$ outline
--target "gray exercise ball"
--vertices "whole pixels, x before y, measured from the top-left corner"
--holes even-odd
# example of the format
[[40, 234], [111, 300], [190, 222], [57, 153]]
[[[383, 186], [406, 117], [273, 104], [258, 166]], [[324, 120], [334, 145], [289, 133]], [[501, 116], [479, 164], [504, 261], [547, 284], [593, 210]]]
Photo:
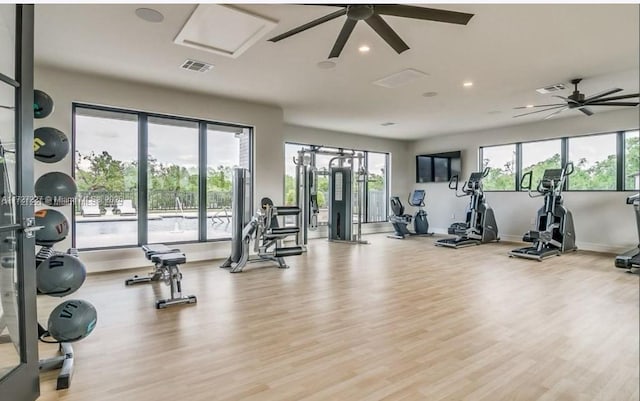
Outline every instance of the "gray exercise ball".
[[46, 163], [54, 163], [60, 161], [68, 154], [70, 147], [68, 139], [64, 133], [56, 128], [48, 127], [40, 127], [34, 131], [34, 155], [37, 160]]
[[94, 306], [87, 301], [74, 299], [65, 301], [59, 305], [51, 312], [48, 322], [48, 331], [51, 337], [60, 342], [73, 342], [78, 341], [88, 336], [93, 330], [97, 322], [97, 312]]
[[44, 118], [48, 116], [53, 112], [54, 108], [54, 103], [52, 98], [48, 94], [43, 91], [35, 89], [34, 92], [33, 109], [35, 118], [38, 119]]
[[74, 200], [77, 193], [77, 187], [73, 178], [66, 174], [61, 172], [51, 172], [45, 174], [38, 178], [35, 184], [35, 194], [41, 199], [43, 203], [49, 206], [64, 206], [69, 204]]
[[58, 253], [52, 256], [43, 261], [38, 265], [36, 270], [37, 288], [42, 294], [58, 297], [63, 297], [71, 294], [78, 290], [84, 282], [86, 277], [86, 269], [84, 264], [77, 257], [67, 254]]
[[43, 246], [50, 246], [65, 239], [69, 231], [69, 225], [65, 216], [61, 213], [52, 209], [42, 209], [34, 213], [36, 226], [40, 226], [44, 227], [36, 232], [36, 244]]

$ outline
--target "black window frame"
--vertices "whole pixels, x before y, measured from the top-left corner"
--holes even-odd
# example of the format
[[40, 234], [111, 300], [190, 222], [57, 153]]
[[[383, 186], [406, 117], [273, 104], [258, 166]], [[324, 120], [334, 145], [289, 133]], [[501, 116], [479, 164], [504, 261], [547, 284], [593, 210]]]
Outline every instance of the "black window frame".
[[[112, 245], [100, 247], [77, 248], [83, 251], [110, 250], [136, 248], [147, 243], [148, 235], [148, 196], [147, 192], [148, 184], [147, 180], [148, 176], [148, 121], [149, 117], [197, 123], [198, 127], [198, 234], [198, 240], [180, 241], [165, 241], [164, 244], [177, 244], [212, 243], [232, 240], [230, 237], [207, 239], [206, 182], [207, 156], [207, 129], [208, 125], [222, 126], [248, 130], [249, 140], [249, 169], [251, 173], [251, 183], [252, 193], [254, 188], [253, 174], [254, 168], [255, 126], [211, 120], [125, 108], [80, 102], [72, 102], [72, 129], [71, 142], [72, 164], [72, 176], [75, 180], [76, 170], [76, 113], [79, 108], [118, 113], [133, 114], [138, 117], [138, 175], [137, 187], [138, 193], [137, 233], [138, 243], [134, 245]], [[72, 203], [72, 247], [76, 248], [76, 204]]]
[[485, 189], [485, 192], [496, 192], [501, 193], [522, 191], [521, 185], [521, 179], [523, 174], [522, 159], [522, 144], [546, 141], [557, 140], [561, 140], [561, 162], [563, 166], [567, 163], [569, 156], [569, 141], [574, 138], [616, 134], [616, 189], [570, 189], [569, 181], [571, 177], [568, 178], [563, 189], [566, 192], [635, 192], [635, 189], [625, 189], [625, 181], [624, 177], [625, 171], [625, 133], [640, 130], [637, 128], [630, 128], [628, 129], [575, 135], [569, 136], [544, 138], [528, 141], [522, 141], [506, 143], [479, 146], [478, 151], [478, 168], [483, 169], [483, 149], [493, 147], [511, 145], [516, 145], [516, 159], [515, 190], [497, 190]]

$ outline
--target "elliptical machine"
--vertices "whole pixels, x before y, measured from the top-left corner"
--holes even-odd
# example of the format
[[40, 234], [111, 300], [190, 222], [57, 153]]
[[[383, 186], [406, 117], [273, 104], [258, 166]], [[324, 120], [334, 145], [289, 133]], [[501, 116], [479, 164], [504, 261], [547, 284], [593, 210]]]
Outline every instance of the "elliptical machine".
[[459, 248], [467, 246], [476, 245], [500, 240], [493, 210], [488, 204], [484, 195], [482, 183], [483, 178], [487, 176], [490, 170], [487, 166], [484, 171], [472, 173], [467, 181], [463, 185], [463, 194], [458, 194], [458, 176], [454, 174], [449, 183], [449, 188], [455, 191], [457, 197], [471, 196], [470, 201], [466, 216], [465, 223], [454, 223], [448, 230], [449, 234], [455, 234], [457, 237], [451, 238], [441, 239], [435, 242], [435, 246], [441, 246], [453, 248]]
[[[423, 208], [425, 205], [424, 201], [426, 194], [425, 190], [415, 189], [409, 196], [407, 201], [410, 206], [418, 207], [418, 211], [413, 216], [404, 213], [404, 207], [399, 197], [395, 196], [390, 198], [390, 203], [393, 214], [389, 219], [394, 229], [394, 234], [387, 236], [390, 238], [403, 239], [407, 236], [430, 236], [434, 234], [428, 232], [429, 226], [426, 212]], [[413, 221], [414, 232], [410, 232], [407, 227]]]
[[[631, 269], [640, 269], [640, 243], [637, 247], [628, 251], [623, 254], [616, 256], [615, 261], [615, 266], [619, 268], [626, 269], [630, 272], [634, 272]], [[639, 239], [640, 237], [640, 194], [637, 193], [626, 198], [626, 204], [633, 205], [635, 212]], [[638, 273], [638, 270], [635, 271]]]
[[563, 206], [562, 191], [566, 178], [574, 172], [573, 163], [569, 162], [561, 169], [546, 169], [536, 189], [539, 194], [532, 194], [531, 188], [532, 172], [525, 173], [521, 181], [521, 188], [527, 189], [530, 197], [534, 198], [544, 196], [544, 206], [537, 211], [536, 229], [524, 234], [523, 241], [533, 243], [533, 246], [516, 249], [509, 252], [510, 257], [514, 256], [542, 261], [544, 258], [555, 255], [559, 256], [563, 253], [577, 250], [575, 243], [575, 230], [571, 212]]

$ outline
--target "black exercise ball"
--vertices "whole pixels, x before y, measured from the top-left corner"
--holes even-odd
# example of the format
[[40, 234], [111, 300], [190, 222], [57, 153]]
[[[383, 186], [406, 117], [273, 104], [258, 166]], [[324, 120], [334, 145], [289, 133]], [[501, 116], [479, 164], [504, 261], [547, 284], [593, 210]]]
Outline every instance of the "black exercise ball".
[[54, 103], [52, 98], [46, 93], [40, 90], [35, 89], [34, 92], [34, 100], [33, 104], [34, 116], [37, 120], [49, 116], [53, 112], [54, 108]]
[[88, 336], [93, 330], [97, 322], [97, 312], [94, 306], [88, 302], [83, 300], [69, 300], [60, 304], [51, 312], [48, 322], [48, 331], [51, 337], [60, 342], [74, 342], [82, 339]]
[[36, 226], [42, 226], [44, 227], [36, 232], [36, 244], [43, 246], [50, 246], [65, 239], [69, 231], [69, 225], [65, 216], [61, 213], [52, 209], [42, 209], [34, 213]]
[[35, 194], [40, 198], [42, 202], [49, 206], [62, 206], [67, 205], [74, 200], [77, 192], [77, 187], [73, 178], [66, 174], [61, 172], [50, 172], [39, 177], [35, 184]]
[[84, 264], [76, 257], [68, 254], [58, 253], [41, 262], [36, 268], [37, 287], [38, 291], [43, 294], [57, 297], [61, 297], [69, 295], [78, 290], [84, 282], [86, 277], [86, 269]]
[[34, 130], [34, 155], [37, 160], [46, 163], [54, 163], [60, 161], [68, 154], [70, 147], [69, 142], [65, 134], [61, 131], [55, 128], [49, 127], [42, 127]]

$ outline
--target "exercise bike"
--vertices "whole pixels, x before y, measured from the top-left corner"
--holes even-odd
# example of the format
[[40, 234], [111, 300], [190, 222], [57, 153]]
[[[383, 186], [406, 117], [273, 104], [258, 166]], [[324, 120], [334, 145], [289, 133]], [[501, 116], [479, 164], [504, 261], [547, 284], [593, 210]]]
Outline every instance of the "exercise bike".
[[[623, 254], [619, 255], [615, 258], [615, 266], [619, 268], [626, 269], [632, 274], [634, 268], [635, 269], [640, 269], [640, 243], [637, 247], [628, 251]], [[626, 204], [633, 205], [635, 212], [639, 239], [640, 237], [640, 194], [637, 193], [626, 198]], [[636, 270], [635, 273], [640, 272]]]
[[532, 194], [531, 188], [532, 172], [528, 172], [522, 177], [521, 188], [527, 189], [530, 197], [534, 198], [544, 196], [544, 206], [537, 211], [536, 228], [524, 234], [523, 241], [534, 243], [529, 247], [515, 249], [509, 252], [510, 257], [521, 257], [541, 261], [545, 258], [564, 253], [577, 250], [575, 243], [575, 230], [571, 212], [563, 206], [562, 191], [566, 178], [574, 172], [573, 163], [569, 162], [561, 169], [546, 169], [536, 189], [539, 194]]
[[[411, 193], [407, 201], [410, 206], [418, 207], [418, 211], [413, 216], [404, 213], [404, 207], [399, 197], [395, 196], [390, 198], [390, 203], [393, 214], [389, 219], [394, 229], [394, 234], [387, 236], [390, 238], [403, 239], [407, 236], [430, 236], [434, 234], [428, 231], [429, 225], [426, 211], [422, 208], [425, 206], [424, 201], [426, 194], [425, 190], [416, 189]], [[407, 227], [413, 220], [414, 232], [410, 232]]]
[[455, 223], [449, 228], [448, 233], [457, 235], [453, 238], [441, 239], [435, 242], [435, 246], [441, 246], [453, 248], [458, 248], [486, 243], [500, 240], [498, 233], [498, 229], [493, 210], [489, 205], [484, 195], [482, 181], [488, 174], [490, 169], [487, 167], [484, 171], [472, 173], [467, 181], [463, 185], [462, 194], [458, 194], [458, 175], [452, 176], [449, 184], [449, 188], [455, 191], [456, 197], [461, 197], [470, 196], [470, 200], [466, 215], [466, 219], [464, 223]]

